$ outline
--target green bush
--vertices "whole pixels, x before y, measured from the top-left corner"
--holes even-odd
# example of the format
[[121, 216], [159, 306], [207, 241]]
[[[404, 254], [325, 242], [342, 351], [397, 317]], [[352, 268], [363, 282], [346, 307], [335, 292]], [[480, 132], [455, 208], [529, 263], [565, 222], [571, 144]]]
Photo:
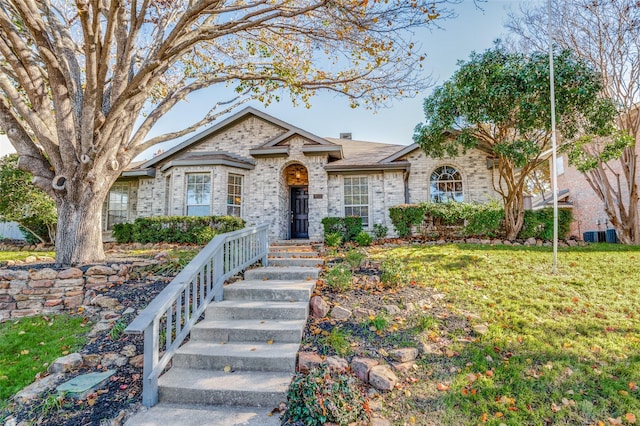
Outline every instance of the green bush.
[[[546, 208], [539, 210], [529, 210], [525, 212], [524, 224], [517, 238], [527, 239], [532, 237], [545, 240], [549, 240], [553, 239], [553, 208]], [[558, 209], [558, 239], [564, 239], [568, 234], [570, 229], [570, 225], [573, 220], [571, 209]]]
[[473, 210], [466, 215], [466, 225], [464, 228], [464, 234], [468, 236], [478, 236], [497, 237], [503, 233], [502, 227], [504, 220], [504, 210], [498, 202], [491, 202], [486, 204], [470, 204]]
[[331, 371], [325, 366], [311, 370], [308, 374], [298, 373], [293, 377], [287, 396], [287, 409], [282, 416], [283, 424], [290, 424], [310, 426], [322, 425], [328, 423], [334, 423], [344, 425], [355, 423], [360, 424], [369, 424], [368, 404], [366, 396], [360, 387], [358, 379], [351, 375]]
[[323, 225], [325, 241], [326, 241], [328, 235], [337, 233], [341, 235], [344, 242], [354, 241], [356, 237], [362, 230], [362, 217], [351, 216], [349, 217], [326, 217], [321, 220], [322, 225]]
[[423, 222], [425, 215], [425, 209], [423, 205], [412, 205], [406, 204], [404, 205], [394, 206], [389, 209], [389, 215], [397, 234], [401, 237], [411, 236], [411, 226], [415, 226], [419, 225]]
[[360, 231], [355, 238], [355, 242], [360, 246], [370, 246], [373, 240], [373, 238], [365, 231]]
[[362, 264], [366, 256], [364, 253], [359, 250], [350, 250], [346, 253], [345, 260], [349, 265], [352, 270], [358, 269]]
[[388, 233], [388, 227], [385, 226], [380, 224], [374, 224], [373, 227], [373, 231], [375, 239], [377, 240], [386, 238], [386, 237]]
[[333, 291], [338, 292], [342, 292], [348, 290], [351, 286], [352, 276], [352, 272], [349, 268], [344, 265], [338, 265], [328, 270], [325, 276], [325, 280], [329, 288]]
[[333, 233], [325, 234], [325, 244], [329, 247], [335, 247], [339, 246], [342, 242], [342, 237], [341, 233], [335, 232]]
[[138, 218], [131, 224], [122, 224], [114, 225], [113, 234], [117, 242], [122, 243], [132, 242], [143, 243], [157, 243], [161, 242], [207, 244], [215, 235], [242, 229], [246, 223], [240, 218], [229, 216], [205, 216], [201, 217], [189, 216], [171, 216], [169, 217], [150, 217]]
[[112, 231], [112, 235], [118, 243], [122, 244], [125, 243], [131, 243], [135, 241], [133, 241], [134, 229], [134, 224], [130, 223], [119, 223], [114, 225]]
[[401, 285], [408, 281], [408, 277], [406, 275], [406, 267], [401, 259], [395, 257], [385, 258], [380, 267], [381, 271], [381, 282], [387, 287], [396, 287]]

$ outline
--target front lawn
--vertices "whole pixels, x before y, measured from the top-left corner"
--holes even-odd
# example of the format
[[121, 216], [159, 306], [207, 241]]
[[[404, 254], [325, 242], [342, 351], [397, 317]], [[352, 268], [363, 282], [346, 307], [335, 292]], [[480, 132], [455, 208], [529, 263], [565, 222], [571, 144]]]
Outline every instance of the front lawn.
[[0, 323], [0, 410], [4, 407], [10, 396], [35, 380], [36, 375], [44, 373], [51, 362], [60, 357], [75, 351], [81, 347], [85, 340], [84, 336], [91, 329], [87, 325], [86, 318], [66, 314], [64, 315], [42, 315]]
[[[419, 423], [423, 413], [437, 408], [442, 424], [470, 425], [485, 424], [529, 425], [564, 424], [580, 425], [633, 424], [640, 415], [640, 247], [601, 245], [560, 249], [558, 274], [551, 275], [551, 250], [546, 248], [458, 245], [410, 246], [391, 249], [372, 248], [369, 255], [378, 259], [402, 259], [404, 280], [407, 285], [433, 287], [444, 294], [451, 314], [465, 317], [477, 330], [477, 339], [470, 343], [453, 339], [448, 354], [427, 354], [420, 362], [421, 367], [431, 370], [429, 379], [416, 383], [403, 403], [413, 419]], [[442, 364], [441, 358], [448, 358], [447, 365], [453, 365], [447, 372], [439, 371], [434, 365]]]
[[19, 260], [24, 261], [27, 257], [31, 256], [42, 257], [48, 257], [55, 258], [55, 252], [51, 251], [41, 252], [19, 251], [0, 251], [0, 263], [12, 260], [13, 261]]

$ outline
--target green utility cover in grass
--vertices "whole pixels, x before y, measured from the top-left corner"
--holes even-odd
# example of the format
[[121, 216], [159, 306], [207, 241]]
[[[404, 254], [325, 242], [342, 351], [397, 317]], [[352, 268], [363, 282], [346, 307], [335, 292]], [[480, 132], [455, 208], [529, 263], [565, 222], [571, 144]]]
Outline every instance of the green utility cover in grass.
[[115, 372], [115, 370], [108, 370], [104, 372], [97, 372], [80, 375], [68, 381], [63, 383], [56, 388], [59, 393], [64, 392], [75, 398], [82, 399], [86, 398], [86, 396], [95, 390], [103, 386], [107, 381]]

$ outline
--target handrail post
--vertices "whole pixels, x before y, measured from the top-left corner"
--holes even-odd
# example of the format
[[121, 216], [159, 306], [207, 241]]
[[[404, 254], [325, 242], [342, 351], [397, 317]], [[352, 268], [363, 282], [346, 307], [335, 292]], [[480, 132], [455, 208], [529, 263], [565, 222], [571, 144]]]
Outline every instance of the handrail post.
[[144, 361], [143, 370], [143, 386], [142, 399], [143, 405], [150, 407], [154, 405], [158, 402], [158, 376], [154, 374], [154, 370], [158, 362], [159, 346], [159, 321], [156, 319], [150, 323], [144, 332], [144, 353], [143, 357]]
[[262, 265], [265, 267], [269, 266], [268, 265], [268, 231], [261, 236], [259, 236], [259, 238], [261, 246], [261, 250], [264, 254], [262, 258]]

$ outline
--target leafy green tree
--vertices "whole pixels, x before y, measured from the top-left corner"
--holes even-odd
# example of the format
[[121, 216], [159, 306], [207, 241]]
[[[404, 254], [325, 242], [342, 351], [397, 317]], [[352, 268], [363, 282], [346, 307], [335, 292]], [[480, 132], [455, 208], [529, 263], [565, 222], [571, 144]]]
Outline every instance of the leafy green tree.
[[[605, 1], [583, 0], [551, 1], [551, 14], [554, 42], [561, 47], [572, 50], [580, 58], [589, 63], [606, 78], [602, 93], [614, 101], [619, 113], [615, 124], [624, 137], [603, 139], [588, 137], [571, 146], [568, 152], [570, 163], [580, 171], [602, 203], [609, 220], [616, 229], [619, 240], [626, 244], [640, 244], [640, 191], [638, 186], [640, 178], [638, 158], [640, 143], [640, 3], [636, 0], [611, 0]], [[517, 13], [512, 14], [507, 26], [520, 43], [519, 48], [523, 50], [542, 48], [547, 42], [548, 7], [535, 2], [529, 2]]]
[[18, 169], [18, 154], [12, 154], [0, 158], [0, 204], [0, 220], [17, 222], [20, 226], [41, 242], [48, 242], [54, 240], [57, 217], [55, 203], [46, 193], [39, 189], [31, 182], [32, 176], [28, 173]]
[[[0, 0], [0, 124], [20, 157], [20, 168], [33, 174], [35, 184], [52, 196], [58, 208], [56, 261], [60, 263], [81, 263], [103, 259], [101, 224], [102, 204], [112, 184], [137, 155], [156, 144], [191, 133], [247, 101], [275, 102], [283, 92], [291, 95], [292, 100], [307, 105], [314, 92], [325, 90], [346, 96], [353, 106], [366, 105], [374, 108], [395, 97], [417, 92], [429, 82], [421, 72], [421, 61], [425, 58], [414, 38], [415, 30], [450, 15], [445, 6], [451, 0], [77, 0]], [[197, 112], [179, 130], [153, 136], [152, 129], [176, 105], [211, 85], [236, 89], [228, 97], [215, 93], [209, 110]]]
[[[551, 145], [550, 95], [548, 53], [523, 54], [510, 52], [498, 42], [495, 47], [482, 53], [472, 53], [468, 61], [460, 63], [452, 78], [436, 89], [424, 102], [426, 122], [415, 127], [414, 139], [427, 154], [435, 157], [456, 156], [462, 151], [478, 147], [494, 156], [494, 188], [504, 203], [506, 238], [515, 239], [524, 222], [524, 194], [528, 176], [537, 165], [542, 155]], [[555, 55], [557, 129], [561, 143], [568, 143], [583, 133], [604, 135], [612, 132], [612, 121], [615, 109], [610, 101], [599, 96], [602, 90], [600, 75], [590, 66], [565, 50]]]

